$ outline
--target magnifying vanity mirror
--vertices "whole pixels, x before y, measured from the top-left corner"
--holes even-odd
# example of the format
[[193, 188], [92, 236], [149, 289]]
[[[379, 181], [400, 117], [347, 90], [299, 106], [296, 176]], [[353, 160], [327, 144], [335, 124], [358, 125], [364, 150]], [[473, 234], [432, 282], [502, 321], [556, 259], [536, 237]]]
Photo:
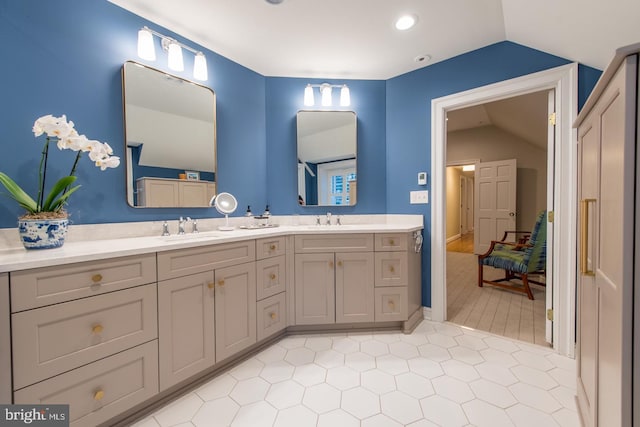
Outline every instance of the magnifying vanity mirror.
[[127, 202], [134, 207], [209, 207], [209, 202], [216, 193], [216, 152], [215, 93], [209, 88], [132, 61], [126, 61], [122, 69], [127, 185]]
[[357, 201], [356, 191], [357, 187], [357, 133], [356, 114], [352, 111], [303, 111], [298, 111], [297, 118], [298, 192], [298, 203], [307, 206], [324, 206], [355, 205]]

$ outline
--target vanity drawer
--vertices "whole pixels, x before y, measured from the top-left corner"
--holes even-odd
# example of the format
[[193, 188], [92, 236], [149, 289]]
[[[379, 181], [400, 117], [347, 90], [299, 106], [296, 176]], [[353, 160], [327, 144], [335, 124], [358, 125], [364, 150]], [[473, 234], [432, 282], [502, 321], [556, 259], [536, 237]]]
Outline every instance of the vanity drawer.
[[17, 313], [12, 315], [13, 334], [13, 355], [14, 389], [18, 389], [134, 346], [157, 338], [157, 296], [155, 283], [134, 288], [84, 299]]
[[277, 294], [286, 290], [286, 265], [285, 256], [282, 255], [277, 257], [260, 260], [256, 262], [257, 282], [257, 300], [261, 300], [267, 297]]
[[320, 235], [309, 234], [305, 235], [295, 235], [295, 253], [309, 253], [344, 252], [372, 252], [374, 245], [373, 234], [344, 234]]
[[283, 292], [278, 294], [257, 302], [257, 340], [259, 341], [272, 335], [282, 330], [286, 327], [286, 293]]
[[275, 237], [271, 238], [256, 239], [256, 258], [258, 260], [276, 256], [285, 255], [286, 251], [286, 245], [284, 237]]
[[158, 392], [158, 357], [157, 340], [149, 342], [66, 373], [15, 392], [14, 399], [16, 404], [70, 404], [70, 425], [74, 427], [93, 427], [109, 419], [150, 398]]
[[156, 282], [156, 258], [155, 253], [100, 261], [92, 261], [61, 266], [41, 268], [10, 273], [12, 312], [16, 312], [29, 309], [95, 295], [149, 283]]
[[375, 251], [408, 251], [408, 235], [404, 233], [381, 233], [375, 235]]
[[375, 288], [375, 322], [386, 321], [404, 321], [408, 319], [407, 302], [407, 287], [383, 287], [379, 288]]
[[256, 250], [255, 240], [250, 240], [188, 249], [175, 250], [158, 253], [158, 280], [164, 280], [188, 275], [253, 261], [255, 260]]
[[394, 286], [407, 286], [408, 282], [408, 273], [407, 252], [375, 252], [375, 287]]

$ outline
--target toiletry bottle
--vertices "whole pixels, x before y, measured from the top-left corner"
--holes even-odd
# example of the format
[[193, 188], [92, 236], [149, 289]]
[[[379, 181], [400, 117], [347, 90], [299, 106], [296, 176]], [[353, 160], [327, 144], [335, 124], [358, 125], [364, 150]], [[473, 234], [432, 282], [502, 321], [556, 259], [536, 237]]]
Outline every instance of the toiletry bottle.
[[262, 216], [264, 219], [264, 224], [265, 226], [269, 226], [270, 224], [270, 218], [271, 214], [269, 209], [269, 205], [267, 203], [265, 210], [262, 215]]
[[248, 228], [252, 227], [253, 223], [253, 215], [250, 208], [250, 205], [248, 205], [247, 208], [245, 215], [245, 226]]

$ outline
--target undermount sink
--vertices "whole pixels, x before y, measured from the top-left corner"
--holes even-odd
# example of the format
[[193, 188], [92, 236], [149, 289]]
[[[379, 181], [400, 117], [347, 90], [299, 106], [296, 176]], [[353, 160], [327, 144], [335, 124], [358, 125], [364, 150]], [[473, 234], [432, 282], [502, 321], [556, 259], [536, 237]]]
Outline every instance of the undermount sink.
[[163, 241], [167, 242], [180, 241], [186, 241], [206, 239], [217, 237], [221, 237], [226, 235], [226, 233], [218, 231], [212, 231], [210, 232], [188, 233], [182, 234], [178, 234], [166, 236], [160, 236], [159, 238]]

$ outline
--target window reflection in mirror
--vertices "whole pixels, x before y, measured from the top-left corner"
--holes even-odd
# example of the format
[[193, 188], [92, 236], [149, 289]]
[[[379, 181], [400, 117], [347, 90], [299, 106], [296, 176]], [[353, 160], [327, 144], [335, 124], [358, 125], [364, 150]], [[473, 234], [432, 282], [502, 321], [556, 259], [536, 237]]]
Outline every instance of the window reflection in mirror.
[[128, 60], [123, 67], [123, 96], [127, 173], [127, 201], [133, 207], [209, 207], [209, 201], [216, 193], [216, 149], [215, 94], [210, 88], [192, 82]]
[[357, 129], [355, 112], [349, 111], [299, 111], [297, 115], [298, 194], [298, 204], [308, 206], [324, 206], [355, 205], [357, 200], [356, 192], [357, 184], [357, 164], [356, 160], [357, 146]]

